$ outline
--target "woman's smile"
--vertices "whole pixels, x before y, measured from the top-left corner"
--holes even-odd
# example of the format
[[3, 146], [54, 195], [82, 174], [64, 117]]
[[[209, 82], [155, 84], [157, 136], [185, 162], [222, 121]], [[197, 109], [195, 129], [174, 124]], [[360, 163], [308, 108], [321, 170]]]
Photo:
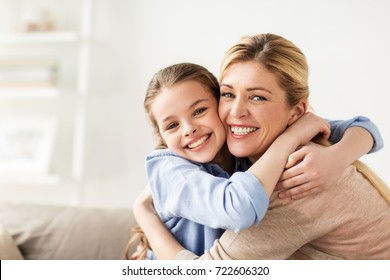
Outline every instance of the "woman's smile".
[[229, 125], [231, 134], [234, 136], [245, 136], [254, 132], [259, 129], [257, 127], [241, 125]]

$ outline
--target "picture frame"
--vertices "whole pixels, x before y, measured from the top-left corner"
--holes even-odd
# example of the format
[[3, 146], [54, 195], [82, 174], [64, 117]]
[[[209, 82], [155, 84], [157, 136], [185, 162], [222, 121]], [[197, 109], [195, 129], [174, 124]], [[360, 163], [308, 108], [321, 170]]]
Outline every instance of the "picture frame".
[[49, 173], [58, 121], [54, 118], [48, 118], [20, 119], [8, 119], [0, 118], [0, 175], [20, 175], [25, 174], [38, 175], [43, 175]]

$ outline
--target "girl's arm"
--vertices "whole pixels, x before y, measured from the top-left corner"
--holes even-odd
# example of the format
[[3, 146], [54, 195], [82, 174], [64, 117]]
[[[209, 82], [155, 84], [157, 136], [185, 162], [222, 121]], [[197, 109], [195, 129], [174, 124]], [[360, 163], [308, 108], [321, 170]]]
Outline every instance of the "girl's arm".
[[151, 188], [155, 207], [161, 218], [165, 221], [172, 217], [182, 217], [200, 224], [206, 225], [213, 228], [227, 228], [238, 231], [257, 223], [262, 219], [268, 207], [269, 199], [261, 184], [253, 174], [246, 172], [239, 172], [228, 178], [227, 174], [223, 177], [218, 177], [209, 173], [213, 170], [206, 170], [206, 168], [218, 170], [222, 174], [223, 170], [217, 166], [205, 166], [191, 162], [167, 150], [161, 150], [155, 152], [146, 159], [148, 182]]
[[330, 121], [332, 134], [329, 140], [335, 144], [329, 147], [309, 144], [297, 151], [290, 156], [286, 166], [286, 170], [282, 175], [276, 187], [277, 190], [288, 189], [279, 193], [280, 198], [290, 197], [293, 199], [299, 199], [308, 195], [319, 192], [335, 183], [345, 168], [365, 154], [378, 151], [383, 147], [383, 140], [377, 127], [367, 118], [359, 116], [346, 121]]

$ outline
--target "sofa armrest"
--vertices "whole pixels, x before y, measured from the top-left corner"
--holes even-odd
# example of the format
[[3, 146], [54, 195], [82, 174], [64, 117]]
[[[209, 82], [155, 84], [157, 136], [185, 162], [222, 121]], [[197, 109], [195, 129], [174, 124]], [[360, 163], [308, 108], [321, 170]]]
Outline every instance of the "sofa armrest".
[[107, 259], [124, 259], [124, 251], [130, 236], [130, 229], [136, 224], [131, 209], [98, 209], [58, 206], [40, 205], [25, 203], [18, 203], [0, 202], [0, 219], [12, 237], [19, 249], [25, 259], [65, 260], [69, 259], [78, 260]]
[[14, 241], [4, 226], [4, 225], [0, 224], [0, 260], [22, 260], [23, 258], [19, 250]]

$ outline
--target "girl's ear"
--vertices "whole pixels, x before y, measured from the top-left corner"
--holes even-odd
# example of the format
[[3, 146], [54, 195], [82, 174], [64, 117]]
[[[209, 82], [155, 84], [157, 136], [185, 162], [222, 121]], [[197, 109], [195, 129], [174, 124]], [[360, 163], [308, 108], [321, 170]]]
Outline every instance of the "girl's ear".
[[307, 108], [307, 101], [302, 101], [292, 109], [292, 112], [289, 120], [288, 125], [291, 125], [292, 124], [302, 116], [306, 112]]

